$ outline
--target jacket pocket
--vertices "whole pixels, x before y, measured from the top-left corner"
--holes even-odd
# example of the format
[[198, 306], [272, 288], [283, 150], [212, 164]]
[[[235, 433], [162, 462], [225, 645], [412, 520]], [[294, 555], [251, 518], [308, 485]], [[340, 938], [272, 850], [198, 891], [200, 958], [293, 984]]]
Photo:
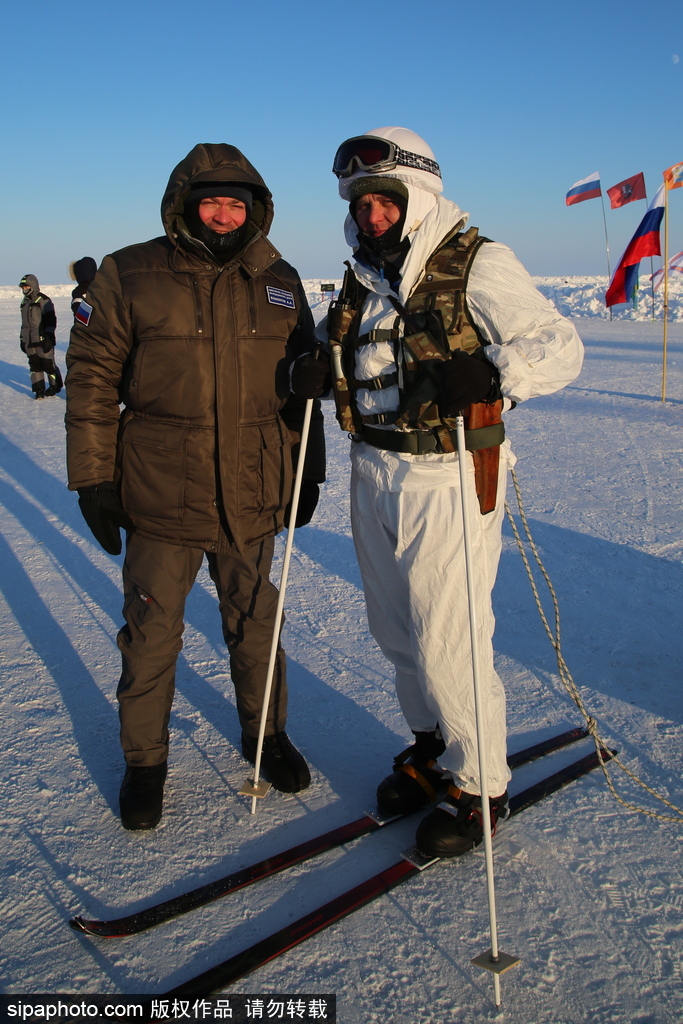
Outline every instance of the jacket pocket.
[[242, 454], [240, 478], [240, 512], [260, 515], [273, 515], [284, 509], [291, 495], [293, 477], [291, 451], [291, 438], [282, 421], [276, 420], [240, 428]]
[[123, 506], [129, 514], [168, 523], [181, 523], [183, 518], [186, 471], [187, 429], [133, 419], [126, 424], [122, 437], [120, 466], [121, 472], [121, 493]]

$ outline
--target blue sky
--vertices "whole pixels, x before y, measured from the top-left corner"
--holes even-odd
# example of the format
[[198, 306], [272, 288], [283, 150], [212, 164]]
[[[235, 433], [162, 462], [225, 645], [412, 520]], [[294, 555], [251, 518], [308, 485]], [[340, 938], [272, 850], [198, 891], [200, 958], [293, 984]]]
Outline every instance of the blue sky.
[[[229, 142], [244, 150], [274, 193], [276, 212], [271, 239], [304, 277], [339, 277], [348, 254], [341, 229], [345, 211], [330, 170], [335, 148], [345, 138], [384, 124], [400, 124], [425, 136], [441, 164], [447, 196], [457, 201], [486, 235], [511, 245], [532, 273], [572, 275], [606, 273], [604, 230], [599, 199], [566, 209], [563, 197], [574, 182], [599, 170], [604, 189], [642, 170], [651, 199], [666, 167], [683, 160], [683, 4], [661, 6], [655, 22], [641, 1], [560, 3], [544, 0], [474, 4], [458, 0], [395, 0], [388, 4], [262, 0], [258, 3], [206, 0], [193, 5], [172, 0], [118, 0], [114, 3], [37, 0], [6, 14], [0, 47], [5, 153], [0, 170], [0, 284], [14, 284], [28, 271], [46, 283], [66, 282], [68, 262], [85, 254], [95, 257], [160, 233], [159, 203], [172, 167], [198, 142]], [[642, 201], [612, 212], [605, 201], [613, 268], [646, 209]], [[683, 191], [670, 193], [670, 253], [683, 249]]]

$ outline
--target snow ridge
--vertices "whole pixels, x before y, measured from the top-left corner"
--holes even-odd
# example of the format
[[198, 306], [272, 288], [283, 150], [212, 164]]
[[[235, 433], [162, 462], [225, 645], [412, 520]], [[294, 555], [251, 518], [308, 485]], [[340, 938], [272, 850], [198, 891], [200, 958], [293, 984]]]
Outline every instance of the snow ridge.
[[[607, 276], [540, 277], [532, 278], [539, 289], [556, 307], [561, 314], [571, 317], [595, 317], [609, 320], [609, 311], [604, 304], [604, 297], [608, 283]], [[644, 321], [652, 320], [652, 299], [649, 275], [641, 275], [637, 306], [626, 304], [613, 307], [613, 319]], [[332, 293], [321, 291], [321, 284], [335, 284], [335, 296], [343, 283], [341, 279], [320, 278], [303, 280], [304, 289], [311, 308], [321, 313], [330, 299]], [[669, 322], [683, 321], [683, 274], [679, 272], [672, 274], [669, 280]], [[40, 289], [53, 298], [64, 298], [70, 296], [74, 284], [43, 284]], [[0, 286], [0, 307], [7, 308], [5, 303], [20, 302], [21, 298], [20, 290], [13, 286]], [[663, 287], [655, 292], [654, 319], [662, 320]]]

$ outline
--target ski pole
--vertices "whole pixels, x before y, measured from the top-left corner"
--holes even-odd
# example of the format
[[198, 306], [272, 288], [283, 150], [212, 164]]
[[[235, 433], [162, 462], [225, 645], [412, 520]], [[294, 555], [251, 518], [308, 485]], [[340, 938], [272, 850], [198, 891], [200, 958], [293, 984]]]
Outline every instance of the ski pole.
[[498, 946], [493, 858], [488, 784], [486, 740], [481, 701], [478, 628], [475, 598], [475, 583], [472, 556], [472, 542], [469, 497], [470, 485], [467, 475], [468, 461], [466, 449], [463, 414], [456, 416], [456, 434], [461, 490], [464, 547], [471, 646], [473, 683], [482, 812], [482, 820], [485, 855], [491, 948], [488, 952], [474, 959], [473, 963], [491, 971], [494, 977], [494, 1000], [497, 1008], [501, 1005], [499, 974], [520, 961], [500, 952]]
[[252, 797], [251, 814], [256, 814], [257, 799], [265, 797], [270, 787], [269, 783], [260, 781], [260, 769], [270, 695], [274, 676], [291, 555], [302, 481], [314, 399], [307, 399], [300, 440], [299, 455], [292, 496], [288, 528], [272, 640], [257, 743], [253, 780], [248, 779], [239, 792]]

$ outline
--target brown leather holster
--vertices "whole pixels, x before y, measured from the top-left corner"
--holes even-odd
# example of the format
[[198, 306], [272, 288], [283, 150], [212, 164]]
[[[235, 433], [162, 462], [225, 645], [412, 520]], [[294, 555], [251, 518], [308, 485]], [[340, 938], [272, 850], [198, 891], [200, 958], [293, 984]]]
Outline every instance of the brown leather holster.
[[[481, 514], [484, 515], [494, 510], [496, 504], [500, 454], [500, 444], [495, 446], [471, 450], [474, 464], [476, 493], [479, 501]], [[471, 405], [464, 411], [464, 425], [467, 432], [502, 423], [503, 400], [492, 403], [479, 402]]]

